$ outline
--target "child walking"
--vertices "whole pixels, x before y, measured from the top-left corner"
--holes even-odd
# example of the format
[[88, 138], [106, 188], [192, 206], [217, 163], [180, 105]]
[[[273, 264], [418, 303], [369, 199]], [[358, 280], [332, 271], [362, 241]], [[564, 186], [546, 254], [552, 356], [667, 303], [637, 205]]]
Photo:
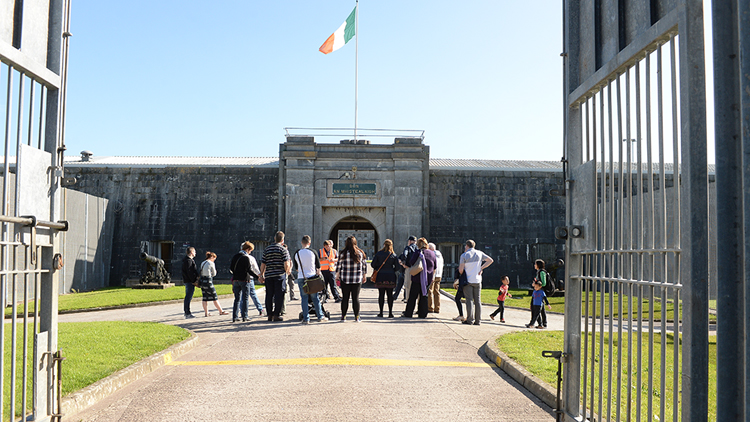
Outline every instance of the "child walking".
[[508, 291], [509, 285], [509, 279], [507, 275], [502, 278], [502, 283], [499, 289], [497, 300], [499, 307], [494, 312], [489, 315], [492, 320], [496, 319], [494, 318], [499, 312], [500, 316], [500, 322], [505, 324], [504, 315], [504, 302], [506, 297], [513, 297]]
[[[530, 323], [525, 325], [528, 329], [534, 327], [534, 323], [540, 315], [543, 308], [543, 304], [546, 302], [548, 309], [552, 310], [545, 293], [542, 289], [542, 285], [541, 282], [534, 282], [533, 284], [534, 292], [532, 293], [531, 316], [532, 317]], [[542, 323], [536, 326], [537, 329], [541, 329], [546, 328], [546, 317], [544, 317]]]

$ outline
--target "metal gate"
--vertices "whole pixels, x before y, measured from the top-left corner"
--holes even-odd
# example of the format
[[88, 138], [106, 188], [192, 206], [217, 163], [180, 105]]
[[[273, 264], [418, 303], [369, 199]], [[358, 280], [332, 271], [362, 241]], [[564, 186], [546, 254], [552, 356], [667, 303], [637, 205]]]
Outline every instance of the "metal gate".
[[615, 0], [566, 0], [564, 5], [565, 169], [566, 179], [567, 271], [565, 322], [563, 411], [566, 420], [627, 421], [706, 421], [708, 412], [708, 182], [702, 1], [684, 0], [619, 1]]
[[59, 378], [53, 369], [59, 366], [57, 347], [57, 297], [59, 288], [58, 271], [62, 265], [60, 231], [67, 230], [67, 223], [61, 220], [61, 181], [63, 173], [65, 90], [69, 4], [63, 0], [32, 1], [0, 0], [0, 106], [4, 145], [3, 156], [0, 255], [0, 297], [6, 310], [11, 307], [4, 324], [0, 324], [0, 409], [3, 420], [26, 420], [30, 414], [34, 420], [60, 419], [59, 392], [56, 388]]

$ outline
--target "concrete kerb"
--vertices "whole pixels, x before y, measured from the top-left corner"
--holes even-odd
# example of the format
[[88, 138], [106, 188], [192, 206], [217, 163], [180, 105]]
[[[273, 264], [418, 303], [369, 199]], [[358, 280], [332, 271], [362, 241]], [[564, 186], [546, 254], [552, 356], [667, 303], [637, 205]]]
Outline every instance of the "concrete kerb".
[[[497, 340], [502, 334], [493, 337], [484, 344], [482, 350], [487, 357], [508, 375], [554, 410], [557, 406], [556, 399], [557, 393], [555, 389], [542, 380], [532, 374], [521, 365], [511, 359], [497, 348]], [[439, 292], [455, 301], [455, 296], [441, 289]]]
[[496, 335], [486, 342], [482, 349], [486, 356], [508, 375], [541, 400], [553, 409], [557, 408], [556, 397], [557, 393], [555, 389], [542, 380], [536, 377], [519, 364], [500, 351], [496, 344], [498, 338], [502, 335]]
[[[120, 305], [107, 307], [90, 308], [71, 310], [63, 310], [58, 312], [59, 315], [66, 314], [88, 312], [104, 311], [109, 310], [121, 309], [134, 308], [172, 304], [184, 303], [184, 299], [176, 299], [172, 300], [155, 302], [147, 302], [141, 303]], [[234, 295], [226, 294], [228, 295], [217, 295], [218, 299], [234, 298]], [[195, 302], [199, 302], [203, 299], [199, 296], [191, 301]]]
[[62, 399], [62, 413], [68, 418], [95, 404], [126, 385], [137, 380], [174, 360], [193, 348], [198, 344], [198, 336], [190, 331], [191, 336], [181, 342], [171, 346], [125, 368], [82, 389], [70, 394]]

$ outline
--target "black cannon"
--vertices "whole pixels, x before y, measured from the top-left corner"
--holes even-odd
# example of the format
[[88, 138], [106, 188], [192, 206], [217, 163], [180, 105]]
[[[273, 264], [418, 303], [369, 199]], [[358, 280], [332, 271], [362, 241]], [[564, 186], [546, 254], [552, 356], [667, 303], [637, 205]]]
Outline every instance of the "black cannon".
[[167, 284], [171, 282], [171, 275], [166, 271], [163, 260], [153, 256], [151, 256], [144, 252], [140, 252], [140, 259], [146, 262], [150, 268], [140, 279], [141, 283], [146, 284], [156, 283], [157, 284]]

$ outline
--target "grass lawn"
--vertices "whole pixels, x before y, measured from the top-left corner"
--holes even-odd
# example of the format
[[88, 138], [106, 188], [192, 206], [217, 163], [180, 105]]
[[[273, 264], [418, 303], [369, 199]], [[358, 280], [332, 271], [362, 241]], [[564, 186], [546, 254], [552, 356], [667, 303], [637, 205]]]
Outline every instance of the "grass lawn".
[[[64, 396], [87, 386], [111, 374], [189, 337], [190, 333], [179, 327], [164, 324], [115, 321], [117, 322], [59, 323], [59, 347], [65, 360], [62, 364], [63, 380], [62, 387]], [[18, 329], [17, 354], [16, 395], [15, 399], [17, 416], [22, 413], [21, 405], [22, 378], [23, 324], [17, 324]], [[3, 396], [3, 403], [10, 403], [10, 365], [5, 365]], [[32, 371], [33, 349], [33, 326], [29, 324], [29, 335], [28, 350], [29, 355], [28, 372]], [[11, 334], [7, 331], [5, 339], [5, 362], [11, 362]], [[32, 397], [31, 392], [32, 386], [30, 381], [27, 387], [27, 410], [30, 410]], [[9, 420], [10, 408], [6, 405], [6, 412], [3, 416], [3, 420]], [[11, 329], [10, 324], [5, 324], [6, 330]]]
[[[629, 316], [629, 306], [632, 307], [632, 319], [638, 319], [638, 299], [635, 295], [631, 304], [628, 295], [615, 294], [596, 292], [596, 303], [594, 303], [594, 292], [588, 292], [588, 300], [589, 316], [610, 315], [610, 296], [612, 301], [613, 309], [612, 315], [616, 319], [620, 313], [619, 299], [622, 298], [622, 314], [624, 319]], [[506, 300], [505, 305], [512, 307], [529, 308], [530, 296], [527, 289], [508, 289], [514, 297]], [[554, 296], [548, 298], [553, 312], [564, 313], [565, 301], [565, 296]], [[497, 294], [497, 289], [482, 289], [481, 296], [482, 303], [496, 304]], [[662, 312], [662, 302], [656, 296], [653, 302], [655, 320], [661, 320]], [[649, 297], [644, 294], [641, 311], [642, 318], [647, 320], [649, 316]], [[667, 300], [666, 307], [666, 317], [670, 322], [674, 317], [674, 303]], [[582, 304], [584, 315], [586, 307], [586, 294], [582, 296]], [[449, 288], [444, 288], [445, 291], [455, 295], [455, 289]], [[604, 298], [604, 310], [600, 309]], [[712, 317], [712, 322], [715, 322], [715, 317]]]
[[[109, 287], [89, 292], [75, 293], [59, 295], [58, 311], [65, 311], [116, 306], [123, 305], [184, 299], [185, 293], [184, 286], [176, 286], [168, 289], [133, 289], [125, 287]], [[232, 284], [214, 284], [218, 295], [232, 294]], [[196, 288], [194, 298], [201, 298], [201, 290]], [[34, 301], [29, 301], [29, 311], [33, 313]], [[11, 315], [13, 308], [6, 308], [5, 315]], [[18, 314], [23, 315], [23, 307], [19, 305]]]
[[[635, 363], [637, 359], [637, 338], [634, 336], [633, 353], [632, 392], [640, 391], [640, 404], [641, 420], [658, 420], [661, 395], [665, 395], [666, 404], [665, 409], [666, 420], [672, 420], [673, 404], [672, 378], [675, 365], [673, 361], [674, 337], [668, 333], [666, 344], [666, 390], [662, 392], [660, 387], [661, 365], [661, 336], [656, 334], [654, 344], [653, 389], [648, 391], [648, 363], [649, 355], [647, 334], [640, 343], [643, 366], [641, 373], [642, 379], [640, 389], [637, 385], [637, 372]], [[524, 331], [501, 336], [497, 342], [498, 347], [512, 359], [522, 365], [532, 373], [552, 386], [556, 386], [557, 360], [541, 357], [542, 350], [563, 350], [563, 332], [557, 331], [532, 332]], [[609, 385], [606, 379], [610, 379], [613, 401], [616, 400], [618, 375], [620, 376], [621, 412], [621, 420], [633, 419], [638, 403], [636, 394], [632, 394], [632, 399], [628, 400], [628, 384], [627, 357], [628, 333], [623, 333], [623, 346], [625, 352], [622, 357], [622, 370], [618, 372], [617, 338], [613, 338], [612, 376], [609, 378], [609, 364], [608, 353], [609, 339], [607, 333], [601, 339], [599, 333], [594, 340], [595, 349], [594, 354], [595, 358], [594, 385], [598, 388], [600, 382], [598, 374], [599, 364], [603, 364], [603, 374], [605, 378], [602, 413], [606, 413]], [[715, 421], [716, 409], [716, 336], [710, 336], [709, 344], [709, 420]], [[586, 375], [588, 384], [586, 399], [587, 405], [591, 407], [591, 335], [589, 335], [588, 372], [584, 374], [582, 365], [582, 389], [587, 385], [583, 380]], [[650, 419], [647, 413], [649, 396], [653, 401], [654, 414]], [[604, 341], [604, 352], [603, 361], [599, 361], [599, 340]], [[599, 414], [598, 395], [594, 401], [594, 411]], [[611, 421], [616, 418], [616, 410], [613, 402]], [[633, 406], [630, 410], [632, 417], [628, 418], [628, 405]]]

